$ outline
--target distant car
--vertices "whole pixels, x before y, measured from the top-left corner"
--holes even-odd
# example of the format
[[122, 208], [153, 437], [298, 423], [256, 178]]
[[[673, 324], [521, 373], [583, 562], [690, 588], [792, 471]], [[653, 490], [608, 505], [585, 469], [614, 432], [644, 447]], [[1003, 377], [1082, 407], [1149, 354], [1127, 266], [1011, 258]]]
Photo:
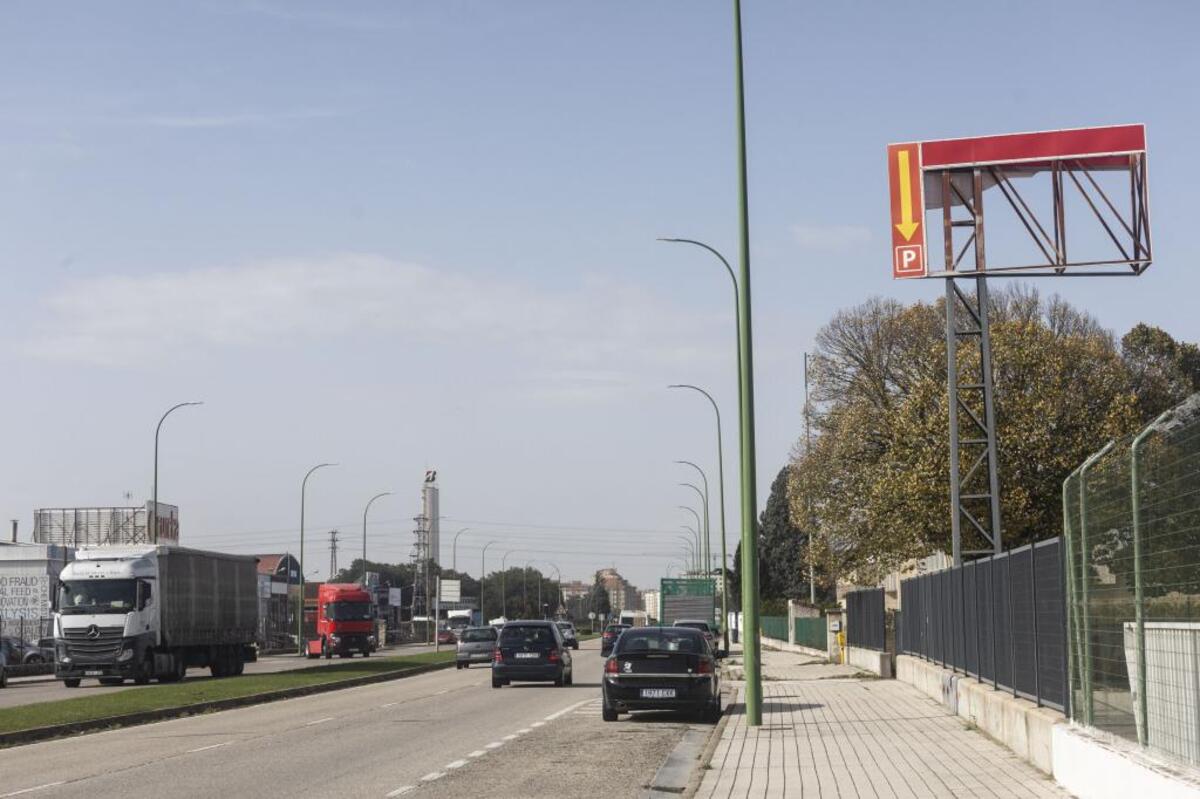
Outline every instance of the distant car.
[[715, 646], [715, 634], [711, 624], [703, 620], [692, 620], [684, 619], [674, 621], [673, 627], [679, 628], [681, 627], [699, 630], [704, 635], [710, 646]]
[[20, 638], [9, 636], [0, 636], [0, 648], [6, 652], [8, 665], [29, 665], [53, 662], [53, 647], [48, 652]]
[[564, 639], [568, 646], [575, 650], [579, 649], [579, 643], [574, 625], [568, 621], [558, 621], [556, 623]]
[[457, 639], [453, 631], [446, 629], [439, 629], [437, 633], [437, 643], [441, 645], [451, 645], [457, 643]]
[[473, 663], [491, 663], [499, 632], [492, 627], [469, 627], [462, 631], [457, 643], [456, 664], [458, 669], [468, 668]]
[[499, 634], [493, 658], [492, 671], [492, 688], [499, 688], [514, 681], [529, 682], [552, 682], [559, 687], [573, 684], [573, 671], [570, 651], [555, 622], [537, 620], [507, 621]]
[[601, 638], [601, 656], [608, 656], [611, 652], [614, 645], [624, 630], [629, 629], [631, 625], [619, 624], [610, 624], [603, 630]]
[[674, 627], [634, 627], [623, 632], [605, 663], [602, 687], [602, 716], [605, 721], [616, 721], [621, 713], [639, 710], [677, 710], [695, 713], [708, 722], [716, 722], [722, 714], [719, 675], [714, 653], [703, 633], [693, 628], [678, 625]]

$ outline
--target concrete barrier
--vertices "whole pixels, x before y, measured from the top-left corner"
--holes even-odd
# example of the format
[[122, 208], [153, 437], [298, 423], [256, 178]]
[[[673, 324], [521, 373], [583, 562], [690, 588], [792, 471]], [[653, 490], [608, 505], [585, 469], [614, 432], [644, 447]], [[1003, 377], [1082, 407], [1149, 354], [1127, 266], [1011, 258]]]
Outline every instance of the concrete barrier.
[[1194, 771], [1189, 774], [1183, 768], [1152, 759], [1130, 742], [1102, 733], [1086, 730], [1071, 723], [1054, 726], [1052, 743], [1055, 780], [1074, 795], [1091, 799], [1126, 799], [1131, 796], [1146, 799], [1194, 799], [1200, 796], [1200, 783]]
[[761, 647], [778, 651], [783, 651], [815, 657], [828, 659], [828, 653], [822, 650], [790, 643], [761, 635], [760, 639]]
[[847, 660], [849, 664], [887, 679], [892, 677], [891, 657], [889, 653], [875, 650], [849, 646], [847, 650]]

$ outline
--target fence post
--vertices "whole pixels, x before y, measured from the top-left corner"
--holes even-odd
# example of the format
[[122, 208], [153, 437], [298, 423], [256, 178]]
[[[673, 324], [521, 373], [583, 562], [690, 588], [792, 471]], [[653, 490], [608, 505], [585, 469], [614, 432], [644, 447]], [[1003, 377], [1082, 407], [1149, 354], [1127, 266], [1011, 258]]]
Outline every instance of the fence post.
[[1078, 623], [1072, 623], [1072, 616], [1078, 612], [1075, 600], [1074, 565], [1071, 542], [1072, 538], [1069, 521], [1069, 483], [1076, 473], [1074, 472], [1064, 480], [1062, 492], [1063, 516], [1063, 547], [1060, 551], [1064, 573], [1065, 592], [1064, 601], [1064, 615], [1065, 643], [1066, 694], [1064, 698], [1064, 708], [1068, 717], [1073, 718], [1073, 703], [1074, 675], [1077, 667], [1076, 658], [1081, 656], [1075, 651], [1078, 646]]
[[1094, 707], [1092, 686], [1090, 624], [1088, 612], [1088, 569], [1087, 508], [1086, 475], [1089, 468], [1112, 448], [1115, 442], [1110, 441], [1100, 450], [1088, 458], [1080, 467], [1079, 503], [1080, 507], [1081, 578], [1080, 597], [1083, 633], [1081, 686], [1084, 694], [1085, 723], [1091, 725], [1093, 721]]
[[1010, 666], [1010, 679], [1012, 683], [1013, 697], [1017, 697], [1017, 687], [1015, 657], [1015, 637], [1013, 607], [1013, 559], [1010, 551], [1006, 557], [1006, 570], [1008, 578], [1008, 585], [1006, 593], [1006, 597], [1008, 624], [1008, 643]]
[[[1036, 705], [1042, 707], [1042, 699], [1040, 689], [1040, 663], [1038, 649], [1039, 642], [1038, 637], [1038, 621], [1037, 586], [1036, 555], [1037, 545], [1035, 541], [1030, 546], [1030, 572], [1033, 640], [1034, 684], [1034, 694], [1036, 698]], [[1014, 685], [1016, 680], [1014, 674]]]
[[1136, 642], [1137, 647], [1138, 719], [1137, 729], [1140, 745], [1148, 745], [1148, 709], [1145, 646], [1144, 592], [1142, 562], [1141, 519], [1139, 467], [1139, 448], [1147, 437], [1156, 430], [1160, 422], [1172, 412], [1167, 410], [1134, 438], [1131, 447], [1131, 504], [1135, 598]]

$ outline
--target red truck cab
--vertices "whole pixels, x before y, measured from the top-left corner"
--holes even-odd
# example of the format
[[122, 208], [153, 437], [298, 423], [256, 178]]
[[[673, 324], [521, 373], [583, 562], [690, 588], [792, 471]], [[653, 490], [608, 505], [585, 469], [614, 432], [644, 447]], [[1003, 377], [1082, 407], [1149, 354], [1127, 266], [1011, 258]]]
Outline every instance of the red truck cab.
[[330, 659], [335, 653], [342, 657], [349, 657], [356, 651], [367, 657], [374, 647], [374, 626], [372, 600], [370, 593], [357, 584], [338, 584], [324, 583], [318, 587], [316, 626], [316, 637], [306, 642], [308, 658], [323, 656]]

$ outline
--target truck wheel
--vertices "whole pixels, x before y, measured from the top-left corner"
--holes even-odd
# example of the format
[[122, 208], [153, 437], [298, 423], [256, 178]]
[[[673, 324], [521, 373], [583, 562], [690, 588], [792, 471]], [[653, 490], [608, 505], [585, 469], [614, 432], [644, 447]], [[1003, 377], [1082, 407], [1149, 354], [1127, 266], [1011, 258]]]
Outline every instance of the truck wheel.
[[331, 649], [330, 649], [326, 640], [322, 638], [322, 646], [321, 644], [322, 654], [326, 660], [332, 659], [333, 653]]
[[362, 656], [365, 658], [370, 657], [371, 651], [369, 648], [364, 648], [361, 652]]
[[244, 672], [245, 662], [238, 658], [234, 670], [234, 676], [241, 676]]
[[78, 688], [81, 683], [81, 678], [64, 678], [63, 681], [64, 686], [68, 688]]

